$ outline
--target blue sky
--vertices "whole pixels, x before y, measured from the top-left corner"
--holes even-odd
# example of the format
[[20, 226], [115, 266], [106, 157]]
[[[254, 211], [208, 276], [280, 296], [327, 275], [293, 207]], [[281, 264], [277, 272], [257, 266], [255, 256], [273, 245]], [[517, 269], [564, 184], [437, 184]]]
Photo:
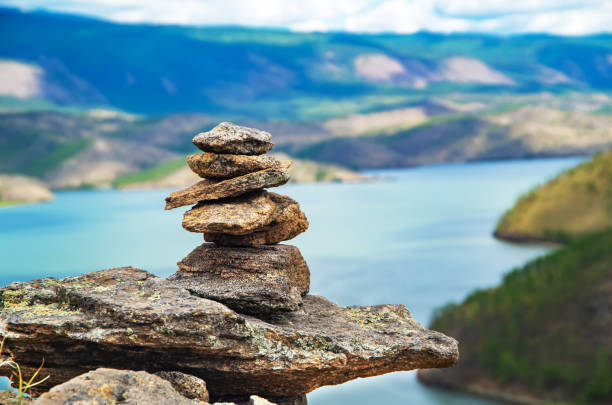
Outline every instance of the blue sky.
[[502, 34], [536, 32], [543, 32], [566, 35], [578, 35], [612, 31], [612, 0], [183, 0], [179, 1], [167, 0], [0, 0], [0, 4], [26, 10], [39, 9], [88, 15], [120, 22], [203, 25], [216, 24], [230, 24], [265, 27], [282, 27], [298, 31], [318, 31], [341, 30], [356, 32], [388, 32], [411, 33], [421, 30], [440, 32], [482, 32]]

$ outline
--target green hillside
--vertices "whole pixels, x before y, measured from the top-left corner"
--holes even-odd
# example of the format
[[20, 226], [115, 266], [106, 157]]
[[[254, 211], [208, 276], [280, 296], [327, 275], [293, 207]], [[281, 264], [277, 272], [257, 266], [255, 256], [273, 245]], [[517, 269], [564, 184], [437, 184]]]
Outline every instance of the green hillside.
[[122, 188], [136, 183], [140, 183], [157, 181], [164, 178], [180, 169], [185, 168], [186, 164], [185, 157], [182, 157], [164, 162], [160, 165], [122, 176], [113, 181], [112, 185], [117, 188]]
[[[119, 189], [181, 188], [187, 187], [202, 179], [188, 167], [185, 156], [176, 159], [164, 162], [157, 166], [121, 176], [112, 182], [112, 186]], [[281, 160], [291, 160], [292, 164], [289, 169], [290, 183], [335, 182], [351, 182], [374, 181], [377, 177], [365, 175], [337, 166], [296, 159], [284, 154], [273, 153], [269, 155]]]
[[268, 130], [274, 137], [276, 150], [299, 158], [357, 169], [400, 167], [436, 163], [546, 156], [587, 155], [612, 145], [612, 70], [608, 61], [612, 51], [612, 36], [559, 37], [550, 35], [412, 34], [297, 33], [284, 30], [231, 27], [196, 27], [114, 23], [88, 18], [44, 12], [26, 12], [0, 7], [0, 118], [0, 172], [28, 174], [43, 180], [53, 188], [106, 186], [122, 176], [154, 168], [190, 152], [192, 135], [225, 120]]
[[576, 240], [548, 256], [534, 260], [522, 268], [508, 273], [499, 287], [474, 292], [462, 303], [448, 305], [438, 310], [430, 327], [454, 337], [460, 342], [461, 359], [456, 367], [446, 370], [421, 371], [419, 377], [426, 383], [465, 390], [526, 403], [554, 403], [612, 404], [612, 294], [612, 230], [606, 230]]
[[[519, 105], [512, 106], [511, 99], [506, 99], [508, 104], [500, 110], [487, 110], [467, 113], [457, 112], [434, 115], [423, 123], [407, 129], [379, 131], [361, 136], [338, 136], [296, 148], [290, 152], [297, 156], [318, 161], [335, 163], [356, 169], [366, 169], [392, 167], [405, 167], [436, 163], [529, 158], [539, 156], [560, 156], [588, 154], [608, 146], [612, 140], [612, 115], [571, 111], [562, 111], [543, 106]], [[491, 103], [495, 105], [495, 97], [490, 97]]]
[[612, 151], [598, 154], [591, 160], [571, 169], [523, 196], [499, 221], [496, 231], [498, 237], [513, 240], [548, 240], [564, 242], [579, 235], [612, 226]]
[[193, 149], [191, 138], [198, 132], [209, 129], [213, 123], [211, 117], [200, 115], [179, 115], [156, 118], [144, 118], [111, 112], [85, 111], [78, 113], [47, 112], [20, 112], [0, 114], [0, 173], [25, 174], [39, 178], [53, 188], [65, 188], [107, 186], [118, 177], [142, 170], [152, 168], [183, 155]]
[[[585, 155], [612, 146], [612, 115], [596, 112], [600, 101], [589, 104], [588, 94], [572, 99], [570, 106], [589, 106], [593, 112], [575, 112], [559, 110], [545, 105], [521, 105], [497, 109], [518, 100], [515, 96], [489, 97], [489, 109], [467, 112], [461, 112], [462, 106], [474, 104], [474, 97], [462, 102], [453, 102], [450, 107], [431, 102], [398, 109], [339, 117], [328, 120], [300, 121], [239, 119], [237, 123], [267, 130], [274, 136], [275, 152], [284, 152], [296, 158], [357, 169], [400, 167], [451, 162], [548, 156]], [[192, 138], [196, 133], [207, 130], [227, 118], [200, 114], [178, 114], [156, 117], [145, 117], [104, 110], [83, 110], [71, 113], [55, 111], [5, 112], [0, 114], [0, 173], [21, 173], [39, 178], [53, 188], [65, 188], [107, 186], [121, 177], [142, 171], [153, 175], [158, 172], [157, 167], [193, 151]]]

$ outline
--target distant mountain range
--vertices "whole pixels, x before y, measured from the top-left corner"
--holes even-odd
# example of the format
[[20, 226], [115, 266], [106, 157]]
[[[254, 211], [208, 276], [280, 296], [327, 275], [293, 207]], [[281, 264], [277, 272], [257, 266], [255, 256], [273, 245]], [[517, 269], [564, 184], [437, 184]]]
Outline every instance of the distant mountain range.
[[348, 112], [363, 112], [408, 105], [432, 96], [458, 92], [500, 92], [521, 94], [526, 92], [580, 90], [612, 90], [612, 36], [564, 37], [545, 35], [528, 35], [503, 37], [475, 34], [446, 35], [427, 33], [408, 35], [384, 34], [300, 33], [278, 30], [229, 27], [192, 27], [118, 24], [87, 18], [40, 12], [25, 12], [0, 7], [0, 73], [0, 95], [43, 100], [65, 106], [103, 106], [146, 115], [191, 112], [269, 119], [274, 118], [302, 119], [336, 115]]
[[392, 34], [296, 33], [280, 30], [227, 27], [199, 27], [120, 24], [75, 16], [0, 8], [0, 173], [19, 173], [37, 177], [53, 188], [105, 186], [126, 175], [155, 168], [193, 151], [190, 138], [225, 119], [271, 131], [277, 150], [296, 157], [358, 169], [400, 167], [447, 162], [588, 154], [612, 146], [612, 35], [577, 37], [530, 35], [504, 37], [476, 34]]

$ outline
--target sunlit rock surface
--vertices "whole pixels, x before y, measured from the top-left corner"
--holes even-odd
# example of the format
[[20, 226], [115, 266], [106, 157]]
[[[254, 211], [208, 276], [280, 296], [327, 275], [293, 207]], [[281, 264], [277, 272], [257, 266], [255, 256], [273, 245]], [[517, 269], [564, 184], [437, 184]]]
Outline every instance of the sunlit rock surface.
[[256, 156], [208, 153], [191, 154], [187, 158], [187, 162], [190, 169], [201, 177], [206, 178], [231, 178], [266, 169], [275, 168], [286, 166], [288, 162], [279, 160], [270, 156]]
[[306, 295], [299, 311], [280, 313], [267, 320], [237, 313], [221, 303], [195, 296], [185, 289], [142, 270], [127, 267], [111, 269], [58, 280], [49, 278], [30, 282], [14, 283], [1, 289], [0, 334], [7, 337], [6, 348], [27, 374], [36, 369], [44, 357], [46, 371], [50, 376], [47, 387], [65, 382], [76, 376], [101, 367], [158, 371], [179, 371], [204, 379], [213, 399], [234, 395], [258, 395], [271, 399], [275, 397], [296, 397], [324, 385], [337, 384], [356, 378], [372, 376], [394, 371], [452, 366], [458, 359], [457, 341], [442, 334], [425, 329], [412, 318], [403, 305], [340, 307], [319, 296]]
[[274, 145], [270, 140], [272, 136], [267, 132], [252, 128], [239, 126], [229, 122], [222, 122], [210, 131], [198, 134], [193, 139], [193, 143], [201, 150], [207, 152], [221, 153], [239, 155], [259, 155], [264, 154], [271, 150]]
[[267, 188], [280, 186], [288, 182], [290, 178], [288, 171], [291, 162], [287, 162], [279, 168], [267, 169], [237, 177], [225, 180], [219, 180], [205, 179], [185, 189], [172, 193], [166, 199], [166, 210], [179, 207], [198, 203], [198, 202], [238, 196], [250, 192]]

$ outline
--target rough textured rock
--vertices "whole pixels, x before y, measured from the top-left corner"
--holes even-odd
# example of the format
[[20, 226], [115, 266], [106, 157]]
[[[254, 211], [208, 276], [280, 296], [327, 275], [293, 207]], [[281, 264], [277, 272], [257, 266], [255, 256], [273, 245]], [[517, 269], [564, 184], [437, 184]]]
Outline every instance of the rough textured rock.
[[18, 390], [14, 389], [15, 390], [0, 390], [0, 405], [23, 405], [32, 404], [33, 402], [32, 398], [20, 396]]
[[240, 313], [263, 314], [281, 310], [297, 310], [302, 303], [302, 296], [308, 293], [310, 280], [309, 270], [299, 250], [295, 246], [279, 245], [246, 248], [224, 247], [207, 243], [198, 247], [178, 263], [179, 271], [167, 279], [198, 296], [221, 302]]
[[338, 384], [355, 378], [373, 376], [393, 371], [452, 366], [458, 359], [457, 341], [440, 333], [425, 329], [412, 318], [404, 305], [386, 305], [342, 308], [318, 296], [305, 295], [301, 310], [282, 314], [268, 321], [237, 313], [220, 303], [195, 296], [170, 282], [135, 268], [118, 268], [57, 280], [49, 278], [30, 282], [15, 283], [0, 289], [0, 335], [7, 336], [6, 349], [29, 376], [45, 357], [45, 370], [51, 377], [45, 384], [52, 386], [99, 367], [134, 368], [150, 371], [179, 371], [205, 379], [213, 401], [224, 395], [258, 395], [266, 398], [299, 396], [323, 385]]
[[194, 376], [175, 371], [160, 371], [154, 374], [171, 383], [172, 387], [181, 395], [189, 399], [194, 399], [205, 402], [209, 402], [209, 394], [207, 390], [205, 381]]
[[193, 232], [205, 233], [205, 240], [228, 246], [250, 246], [276, 243], [290, 239], [305, 231], [308, 227], [308, 222], [298, 203], [289, 197], [269, 192], [262, 191], [234, 199], [200, 203], [184, 214], [183, 225], [184, 229]]
[[181, 395], [172, 387], [171, 383], [159, 377], [143, 371], [134, 371], [99, 368], [54, 387], [33, 403], [37, 405], [105, 405], [119, 403], [129, 405], [162, 404], [185, 405], [206, 404], [205, 402], [189, 399]]
[[264, 154], [271, 150], [274, 145], [270, 142], [271, 136], [268, 132], [262, 131], [257, 129], [239, 126], [229, 122], [222, 122], [210, 131], [198, 134], [193, 138], [193, 142], [201, 151], [226, 154], [247, 155], [259, 155]]
[[237, 196], [265, 188], [280, 186], [288, 182], [290, 177], [287, 171], [289, 162], [285, 162], [281, 167], [268, 169], [225, 180], [215, 180], [205, 179], [185, 189], [172, 193], [166, 199], [166, 210], [197, 203], [203, 201], [213, 200]]
[[185, 212], [182, 224], [184, 229], [193, 232], [207, 232], [228, 233], [238, 235], [244, 235], [261, 229], [272, 222], [277, 206], [268, 193], [263, 190], [233, 199], [226, 199], [217, 201], [201, 202], [190, 210]]
[[291, 162], [286, 160], [282, 161], [270, 156], [258, 156], [238, 155], [207, 153], [191, 154], [186, 158], [190, 169], [201, 177], [208, 178], [232, 178], [254, 172], [272, 168], [289, 167]]
[[252, 246], [270, 244], [274, 244], [291, 239], [308, 229], [308, 222], [298, 203], [288, 197], [272, 193], [267, 193], [275, 204], [276, 208], [274, 213], [271, 217], [272, 220], [265, 226], [245, 235], [239, 235], [227, 233], [209, 232], [204, 232], [204, 239], [209, 242], [214, 242], [221, 245], [230, 246]]

